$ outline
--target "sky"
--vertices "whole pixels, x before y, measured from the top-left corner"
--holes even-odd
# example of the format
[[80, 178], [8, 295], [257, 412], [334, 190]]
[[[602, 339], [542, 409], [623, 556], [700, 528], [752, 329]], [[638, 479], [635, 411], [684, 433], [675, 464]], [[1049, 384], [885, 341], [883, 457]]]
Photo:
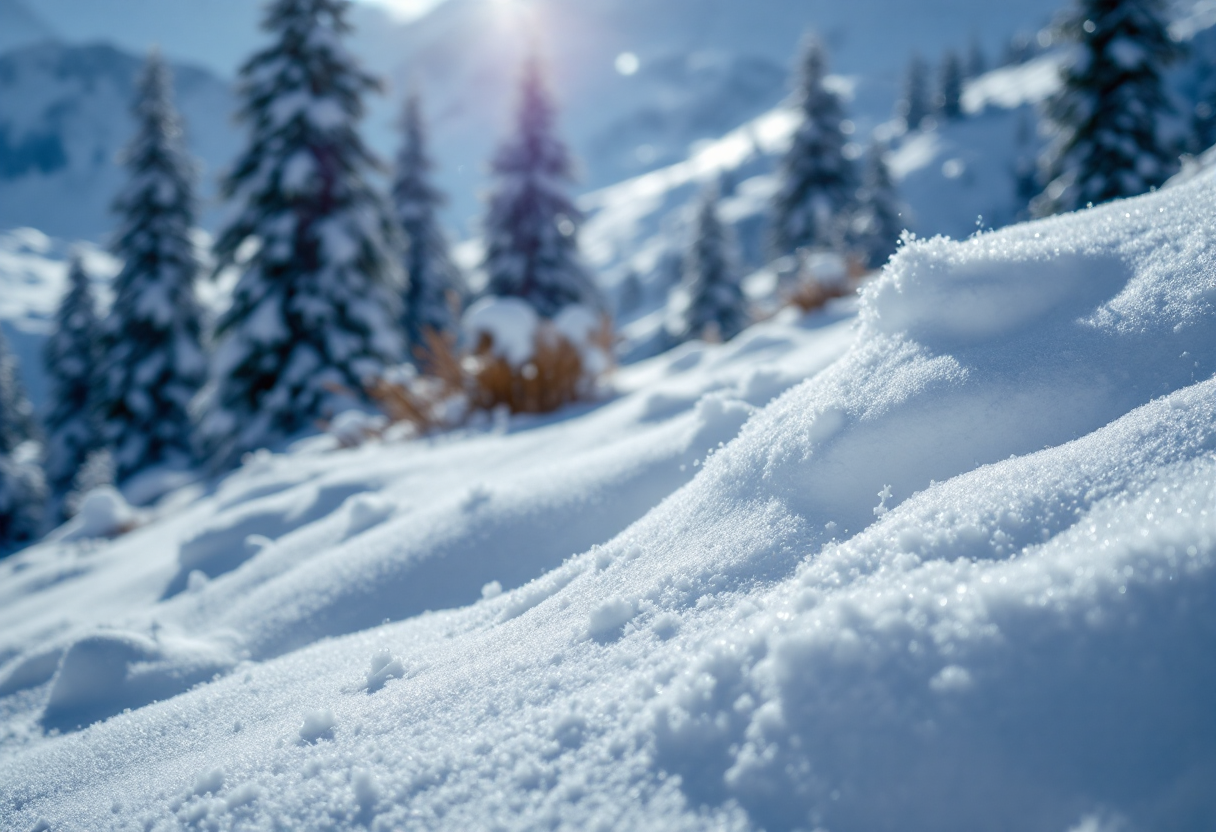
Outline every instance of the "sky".
[[[203, 65], [223, 76], [231, 77], [239, 65], [262, 41], [258, 27], [263, 3], [252, 0], [56, 0], [23, 0], [25, 6], [33, 11], [64, 39], [74, 42], [107, 41], [138, 54], [155, 45], [175, 59]], [[414, 19], [443, 0], [356, 0], [358, 4], [379, 7], [401, 21]]]
[[358, 0], [356, 1], [380, 6], [401, 19], [406, 20], [417, 17], [442, 2], [444, 0]]

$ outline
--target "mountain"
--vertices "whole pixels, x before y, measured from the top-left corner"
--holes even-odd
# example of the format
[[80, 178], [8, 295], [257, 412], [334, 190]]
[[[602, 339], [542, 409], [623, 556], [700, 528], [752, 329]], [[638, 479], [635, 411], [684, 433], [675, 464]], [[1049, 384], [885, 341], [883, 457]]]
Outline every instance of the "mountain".
[[1017, 5], [991, 0], [934, 0], [914, 4], [892, 0], [859, 0], [847, 3], [814, 0], [584, 0], [576, 4], [560, 0], [449, 0], [391, 37], [385, 34], [364, 53], [373, 66], [389, 65], [395, 91], [416, 83], [428, 100], [444, 185], [453, 193], [453, 218], [467, 228], [478, 207], [474, 199], [482, 180], [482, 166], [510, 118], [517, 66], [532, 43], [545, 59], [562, 109], [561, 125], [584, 164], [584, 186], [593, 190], [684, 158], [693, 143], [714, 138], [774, 107], [786, 95], [786, 71], [803, 31], [816, 30], [830, 48], [832, 67], [852, 89], [854, 118], [862, 132], [890, 117], [906, 64], [915, 51], [934, 62], [947, 47], [963, 51], [974, 37], [994, 57], [1017, 31], [1033, 31], [1049, 21], [1060, 0], [1028, 0]]
[[56, 35], [52, 27], [31, 11], [19, 0], [0, 0], [0, 53], [13, 48], [53, 39]]
[[[475, 232], [486, 161], [509, 122], [518, 65], [532, 44], [548, 62], [561, 111], [561, 127], [583, 164], [583, 188], [593, 190], [683, 159], [693, 143], [714, 138], [774, 107], [787, 92], [785, 75], [804, 30], [816, 29], [830, 48], [834, 70], [849, 80], [858, 128], [864, 130], [890, 116], [906, 63], [914, 51], [934, 61], [945, 48], [966, 49], [974, 37], [995, 57], [1017, 32], [1035, 31], [1047, 22], [1062, 0], [1029, 0], [1015, 5], [995, 0], [857, 0], [848, 3], [808, 0], [527, 0], [446, 0], [421, 18], [405, 24], [366, 2], [353, 7], [351, 48], [371, 70], [389, 79], [386, 96], [373, 101], [365, 127], [372, 145], [387, 159], [396, 145], [395, 122], [401, 98], [412, 84], [421, 88], [431, 120], [441, 185], [450, 195], [449, 221], [464, 234]], [[264, 41], [257, 28], [259, 5], [241, 0], [40, 0], [38, 11], [70, 41], [105, 40], [136, 54], [157, 42], [172, 57], [199, 63], [223, 77], [232, 77], [240, 61]]]
[[[108, 207], [124, 176], [115, 159], [135, 128], [129, 109], [143, 58], [104, 44], [75, 45], [47, 42], [0, 53], [0, 229], [31, 225], [54, 237], [103, 240], [112, 225]], [[206, 70], [174, 63], [176, 99], [183, 114], [191, 150], [203, 163], [203, 195], [214, 192], [214, 174], [233, 158], [240, 139], [230, 120], [235, 105], [228, 84]]]

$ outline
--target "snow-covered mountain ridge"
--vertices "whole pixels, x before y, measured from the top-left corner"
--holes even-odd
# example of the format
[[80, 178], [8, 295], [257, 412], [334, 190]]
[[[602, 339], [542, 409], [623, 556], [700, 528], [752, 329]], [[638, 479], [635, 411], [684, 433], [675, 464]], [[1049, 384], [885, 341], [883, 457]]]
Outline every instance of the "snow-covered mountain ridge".
[[262, 454], [211, 491], [179, 491], [144, 527], [116, 540], [45, 542], [1, 563], [0, 806], [17, 828], [251, 828], [273, 824], [383, 829], [501, 828], [944, 830], [1001, 829], [1015, 816], [1022, 830], [1209, 829], [1216, 817], [1207, 777], [1216, 767], [1216, 613], [1216, 250], [1216, 182], [1210, 173], [1159, 193], [954, 242], [940, 238], [908, 244], [863, 293], [855, 320], [847, 305], [801, 322], [772, 321], [719, 348], [694, 344], [622, 372], [620, 397], [602, 406], [467, 435], [339, 450], [324, 436], [281, 456]]
[[[529, 44], [536, 43], [551, 69], [552, 83], [562, 106], [561, 125], [584, 164], [583, 186], [592, 190], [683, 159], [694, 142], [719, 136], [776, 105], [787, 92], [786, 71], [802, 31], [814, 27], [828, 41], [838, 71], [853, 78], [858, 91], [854, 115], [862, 131], [889, 116], [912, 46], [934, 56], [947, 47], [962, 51], [976, 35], [994, 56], [1017, 31], [1034, 31], [1049, 21], [1057, 0], [1036, 0], [1028, 4], [935, 0], [930, 6], [882, 0], [859, 3], [668, 0], [596, 0], [572, 6], [551, 0], [448, 0], [414, 23], [396, 23], [374, 6], [356, 6], [351, 48], [371, 70], [389, 80], [388, 96], [375, 99], [365, 127], [372, 145], [387, 159], [396, 145], [395, 127], [401, 100], [411, 83], [421, 88], [433, 126], [441, 184], [452, 200], [448, 218], [463, 236], [476, 232], [484, 164], [507, 124], [520, 62]], [[177, 0], [171, 7], [142, 0], [45, 0], [39, 11], [68, 42], [107, 40], [133, 56], [159, 41], [170, 56], [203, 63], [222, 77], [232, 77], [240, 60], [262, 44], [253, 3]], [[113, 190], [107, 183], [78, 179], [75, 184], [88, 206], [75, 209], [82, 219], [72, 227], [53, 215], [27, 206], [36, 185], [3, 200], [11, 212], [0, 215], [0, 228], [27, 224], [57, 236], [98, 236], [107, 226], [104, 208]], [[193, 130], [229, 133], [222, 148], [208, 136], [196, 136], [195, 148], [213, 174], [232, 157], [231, 107], [223, 103], [206, 109], [183, 104]], [[27, 99], [49, 95], [25, 73], [21, 89], [7, 94]], [[617, 70], [617, 59], [625, 54], [636, 60], [620, 64], [631, 74]], [[126, 100], [105, 106], [125, 115]]]
[[[57, 238], [103, 240], [112, 224], [109, 208], [123, 175], [115, 159], [134, 129], [130, 113], [134, 81], [143, 59], [103, 44], [71, 46], [48, 42], [0, 53], [0, 229], [28, 226]], [[202, 69], [176, 65], [175, 90], [192, 149], [203, 163], [201, 186], [205, 195], [213, 194], [215, 173], [230, 162], [237, 146], [237, 135], [230, 122], [234, 104], [227, 85]]]

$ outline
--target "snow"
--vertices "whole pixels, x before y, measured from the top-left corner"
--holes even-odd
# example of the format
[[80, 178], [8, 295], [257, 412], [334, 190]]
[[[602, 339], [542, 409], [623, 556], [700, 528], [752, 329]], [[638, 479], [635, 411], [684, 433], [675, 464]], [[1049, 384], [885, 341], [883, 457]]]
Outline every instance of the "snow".
[[520, 298], [488, 296], [477, 301], [466, 310], [462, 319], [462, 326], [466, 335], [475, 346], [481, 335], [489, 335], [492, 349], [514, 366], [521, 366], [532, 358], [539, 318], [530, 304]]
[[136, 521], [136, 515], [120, 492], [112, 487], [104, 486], [89, 492], [82, 498], [75, 517], [59, 531], [58, 538], [67, 541], [86, 538], [109, 537], [116, 535], [128, 529]]
[[500, 828], [974, 830], [1018, 821], [1030, 830], [1208, 829], [1216, 819], [1216, 800], [1205, 784], [1216, 767], [1216, 607], [1216, 227], [1216, 178], [1209, 172], [1155, 194], [960, 240], [911, 240], [862, 292], [801, 320], [785, 313], [719, 346], [694, 343], [617, 371], [615, 399], [545, 417], [521, 417], [423, 440], [374, 439], [352, 448], [323, 433], [279, 454], [259, 453], [214, 487], [190, 484], [150, 509], [146, 524], [114, 539], [52, 540], [0, 561], [0, 807], [12, 828], [310, 828], [437, 829]]

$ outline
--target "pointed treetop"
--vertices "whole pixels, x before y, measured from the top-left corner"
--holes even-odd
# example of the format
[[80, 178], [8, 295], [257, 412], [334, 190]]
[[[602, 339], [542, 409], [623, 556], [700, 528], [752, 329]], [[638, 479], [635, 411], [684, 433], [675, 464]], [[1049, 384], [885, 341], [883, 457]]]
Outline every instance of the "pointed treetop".
[[68, 289], [60, 303], [55, 316], [55, 330], [44, 347], [44, 362], [50, 383], [49, 400], [50, 407], [45, 420], [46, 440], [44, 467], [53, 495], [58, 499], [67, 493], [89, 454], [102, 445], [101, 428], [97, 410], [99, 342], [101, 335], [95, 300], [83, 262], [78, 252], [73, 254], [68, 277]]
[[843, 219], [853, 199], [856, 188], [856, 175], [848, 147], [849, 143], [844, 108], [839, 96], [826, 85], [827, 61], [823, 47], [813, 35], [803, 39], [802, 52], [797, 69], [796, 100], [802, 119], [778, 168], [778, 188], [773, 199], [772, 251], [775, 256], [787, 254], [802, 246], [834, 247], [839, 244]]
[[583, 216], [567, 190], [574, 179], [574, 162], [568, 148], [555, 133], [556, 112], [538, 60], [534, 55], [523, 64], [514, 132], [501, 144], [490, 165], [498, 183], [489, 198], [484, 226], [486, 253], [483, 265], [487, 276], [486, 295], [519, 297], [530, 303], [542, 316], [551, 317], [567, 305], [578, 303], [603, 311], [607, 304], [579, 255], [577, 235]]
[[733, 244], [730, 233], [718, 215], [719, 190], [711, 186], [704, 191], [698, 200], [690, 244], [684, 260], [682, 282], [673, 295], [667, 325], [669, 335], [678, 340], [701, 338], [711, 341], [725, 341], [733, 337], [747, 325], [746, 301], [736, 274]]
[[419, 349], [427, 350], [427, 330], [443, 335], [454, 332], [457, 324], [456, 311], [467, 293], [458, 269], [450, 257], [447, 240], [436, 214], [446, 199], [428, 178], [434, 166], [428, 154], [426, 133], [419, 93], [413, 91], [407, 98], [401, 121], [402, 142], [397, 158], [392, 190], [394, 211], [406, 238], [405, 267], [407, 284], [404, 297], [404, 326], [408, 344], [407, 358], [417, 358]]
[[[113, 283], [114, 300], [103, 328], [96, 397], [106, 443], [112, 447], [119, 480], [125, 480], [148, 467], [162, 463], [187, 464], [192, 458], [193, 423], [189, 412], [190, 402], [205, 380], [205, 358], [202, 346], [203, 313], [194, 292], [201, 265], [193, 236], [196, 228], [196, 163], [188, 154], [180, 121], [172, 101], [172, 80], [168, 67], [156, 52], [148, 57], [132, 107], [138, 127], [123, 156], [127, 179], [114, 206], [119, 215], [119, 232], [111, 250], [124, 264]], [[58, 470], [52, 474], [58, 489], [67, 473]]]
[[1145, 192], [1163, 182], [1177, 169], [1179, 150], [1160, 132], [1160, 125], [1173, 111], [1164, 80], [1165, 68], [1179, 56], [1181, 48], [1169, 34], [1168, 4], [1163, 0], [1079, 0], [1060, 26], [1064, 36], [1080, 46], [1071, 62], [1061, 68], [1062, 87], [1046, 104], [1046, 115], [1056, 128], [1056, 139], [1043, 158], [1045, 189], [1032, 208], [1039, 215], [1071, 210]]
[[216, 383], [200, 430], [217, 467], [235, 464], [244, 452], [271, 446], [333, 414], [334, 409], [365, 401], [364, 383], [402, 357], [400, 231], [389, 206], [367, 179], [380, 166], [356, 129], [364, 110], [363, 95], [380, 87], [345, 48], [341, 37], [349, 31], [347, 0], [272, 0], [263, 23], [273, 42], [247, 60], [240, 74], [241, 119], [250, 130], [247, 144], [224, 183], [224, 194], [240, 203], [235, 215], [216, 243], [217, 269], [232, 265], [248, 240], [258, 243], [252, 255], [243, 263], [231, 306], [218, 323], [213, 375]]

